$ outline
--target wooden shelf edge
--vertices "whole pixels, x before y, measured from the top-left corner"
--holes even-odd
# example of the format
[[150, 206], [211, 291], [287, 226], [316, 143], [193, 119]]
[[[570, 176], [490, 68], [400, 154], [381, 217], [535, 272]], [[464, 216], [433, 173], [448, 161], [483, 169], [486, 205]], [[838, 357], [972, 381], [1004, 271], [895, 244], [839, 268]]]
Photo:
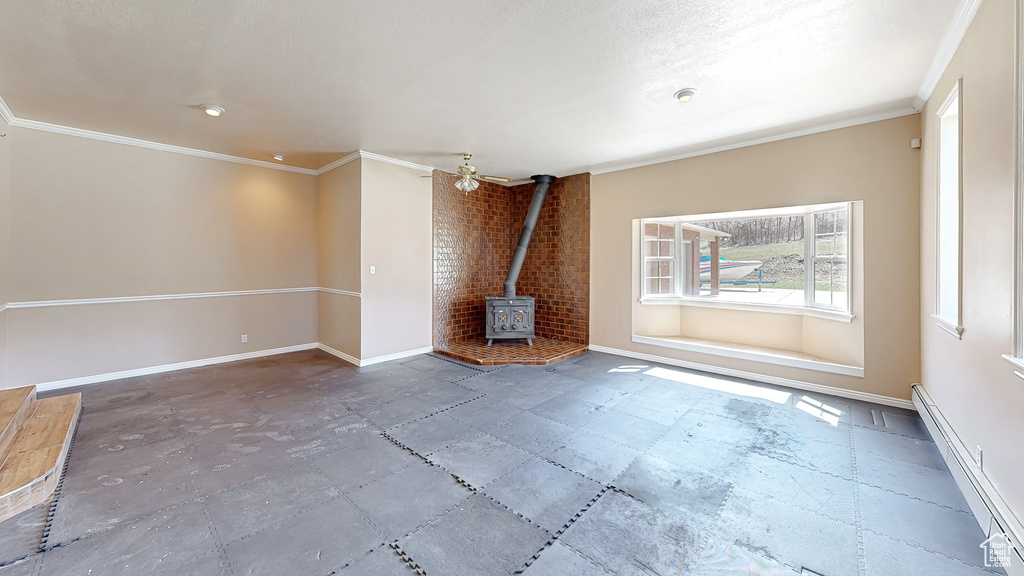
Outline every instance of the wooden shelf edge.
[[0, 469], [11, 454], [19, 429], [32, 417], [35, 408], [36, 400], [36, 388], [33, 386], [11, 390], [11, 391], [29, 388], [21, 404], [15, 412], [3, 430], [0, 430]]
[[[18, 514], [46, 501], [55, 490], [62, 474], [64, 464], [68, 455], [73, 437], [76, 430], [82, 405], [81, 394], [74, 394], [75, 400], [75, 406], [72, 414], [68, 421], [67, 428], [59, 452], [54, 460], [41, 475], [22, 485], [0, 496], [0, 523]], [[24, 452], [22, 454], [33, 452], [52, 452], [53, 446], [46, 446]], [[18, 443], [16, 438], [14, 444]]]

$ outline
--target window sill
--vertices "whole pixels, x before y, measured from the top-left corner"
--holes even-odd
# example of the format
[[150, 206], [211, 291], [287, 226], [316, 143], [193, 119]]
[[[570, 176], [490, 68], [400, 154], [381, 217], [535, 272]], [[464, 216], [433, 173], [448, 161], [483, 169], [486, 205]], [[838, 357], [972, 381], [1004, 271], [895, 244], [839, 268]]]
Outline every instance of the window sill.
[[1018, 377], [1024, 379], [1024, 359], [1015, 357], [1008, 354], [1003, 354], [1002, 358], [1012, 365], [1014, 368], [1014, 374]]
[[846, 312], [818, 308], [772, 304], [760, 304], [722, 301], [706, 298], [687, 297], [683, 298], [678, 297], [654, 298], [640, 298], [641, 305], [667, 305], [690, 306], [759, 312], [798, 315], [808, 316], [842, 322], [851, 323], [855, 316]]
[[962, 336], [964, 328], [960, 326], [957, 326], [938, 316], [933, 314], [932, 317], [936, 322], [938, 327], [957, 338], [962, 340]]
[[737, 359], [838, 374], [864, 378], [864, 367], [839, 364], [798, 352], [780, 349], [766, 348], [723, 342], [706, 341], [674, 336], [652, 336], [632, 335], [633, 342]]

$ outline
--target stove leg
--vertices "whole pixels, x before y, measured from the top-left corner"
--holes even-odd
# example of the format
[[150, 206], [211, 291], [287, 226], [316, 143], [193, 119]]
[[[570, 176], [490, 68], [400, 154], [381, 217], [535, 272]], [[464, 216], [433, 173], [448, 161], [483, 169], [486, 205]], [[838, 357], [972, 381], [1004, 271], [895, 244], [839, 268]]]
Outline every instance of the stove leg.
[[527, 338], [529, 346], [533, 347], [532, 340], [532, 339]]
[[488, 339], [488, 343], [487, 346], [490, 347], [492, 345], [493, 339]]

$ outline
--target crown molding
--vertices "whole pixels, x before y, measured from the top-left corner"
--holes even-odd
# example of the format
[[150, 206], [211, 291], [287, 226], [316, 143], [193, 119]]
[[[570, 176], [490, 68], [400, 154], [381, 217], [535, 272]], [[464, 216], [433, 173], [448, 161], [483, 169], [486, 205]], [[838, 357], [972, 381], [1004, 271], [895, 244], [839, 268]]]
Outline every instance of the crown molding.
[[0, 114], [10, 126], [77, 137], [185, 155], [254, 166], [309, 175], [317, 175], [315, 170], [285, 165], [196, 149], [94, 131], [37, 121], [18, 118], [13, 114], [0, 96]]
[[433, 172], [433, 167], [360, 150], [315, 170], [207, 151], [83, 129], [32, 120], [20, 119], [15, 116], [4, 100], [0, 96], [0, 115], [10, 126], [85, 138], [167, 152], [254, 166], [309, 175], [319, 176], [331, 170], [360, 158], [369, 159], [426, 172]]
[[982, 0], [961, 0], [955, 20], [947, 31], [924, 78], [916, 96], [914, 106], [919, 112], [924, 104], [931, 96], [945, 70], [948, 66], [981, 5]]
[[334, 169], [347, 164], [361, 158], [373, 160], [429, 173], [433, 171], [433, 167], [365, 151], [361, 150], [357, 150], [351, 154], [328, 164], [315, 171], [317, 175], [321, 175]]
[[317, 176], [321, 175], [334, 169], [352, 162], [360, 158], [361, 154], [358, 150], [342, 158], [328, 164], [315, 171]]
[[[156, 150], [303, 174], [318, 176], [361, 158], [373, 160], [428, 173], [433, 171], [434, 167], [360, 150], [354, 152], [315, 170], [291, 166], [132, 138], [19, 118], [15, 117], [0, 96], [0, 116], [11, 126], [80, 137]], [[639, 162], [607, 165], [601, 168], [590, 167], [582, 170], [596, 175], [652, 165], [761, 144], [918, 113], [920, 109], [916, 97], [914, 107], [896, 109], [762, 138], [742, 141], [718, 147], [699, 149], [684, 153], [655, 158]], [[965, 0], [974, 6], [970, 14], [971, 20], [981, 0]], [[530, 179], [511, 182], [507, 186], [531, 183]], [[955, 48], [962, 36], [962, 31], [956, 38]], [[962, 26], [965, 31], [970, 19]]]
[[433, 171], [433, 167], [407, 161], [360, 150], [359, 153], [360, 157], [368, 159], [395, 165], [429, 173]]
[[0, 98], [0, 115], [3, 119], [8, 125], [13, 125], [16, 119], [12, 112], [2, 98]]
[[279, 164], [224, 154], [149, 141], [53, 124], [29, 120], [16, 119], [12, 126], [91, 139], [101, 141], [209, 159], [272, 169], [308, 175], [317, 175], [315, 170]]
[[588, 170], [592, 175], [596, 175], [665, 163], [694, 157], [783, 140], [860, 125], [920, 113], [917, 109], [910, 107], [902, 107], [894, 109], [856, 117], [845, 120], [823, 124], [799, 130], [782, 133], [777, 135], [743, 141], [715, 147], [695, 150], [688, 152], [633, 163], [613, 164], [600, 168], [592, 168]]

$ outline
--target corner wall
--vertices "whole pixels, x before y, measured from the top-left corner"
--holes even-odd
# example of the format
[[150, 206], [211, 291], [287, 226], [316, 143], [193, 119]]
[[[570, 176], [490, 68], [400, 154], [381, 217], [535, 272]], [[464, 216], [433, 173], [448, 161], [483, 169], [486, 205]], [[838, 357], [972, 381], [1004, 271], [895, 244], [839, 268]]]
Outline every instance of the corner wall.
[[471, 195], [455, 188], [456, 176], [436, 169], [433, 173], [432, 209], [433, 213], [433, 347], [445, 350], [449, 344], [484, 335], [485, 297], [502, 294], [502, 286], [519, 232], [508, 221], [511, 208], [511, 196], [507, 187], [483, 181]]
[[[1013, 374], [1014, 367], [999, 356], [1012, 353], [1013, 328], [1012, 313], [1014, 278], [1014, 52], [1014, 1], [983, 2], [959, 47], [922, 112], [923, 140], [921, 199], [921, 292], [922, 384], [960, 440], [970, 450], [979, 445], [984, 453], [982, 473], [990, 480], [1020, 522], [1024, 519], [1024, 458], [1019, 441], [1024, 435], [1024, 382]], [[936, 113], [958, 79], [962, 77], [962, 167], [963, 333], [961, 341], [939, 328], [931, 317], [935, 310], [937, 128]]]
[[[517, 285], [517, 293], [536, 297], [536, 335], [542, 337], [585, 345], [589, 344], [590, 252], [590, 173], [557, 178], [551, 185], [531, 241]], [[513, 230], [510, 253], [514, 251], [537, 185], [532, 183], [512, 187], [511, 218], [508, 224]], [[506, 260], [499, 286], [503, 285], [508, 264]]]
[[[468, 194], [455, 188], [456, 175], [434, 170], [433, 182], [433, 347], [445, 350], [450, 344], [484, 336], [485, 301], [487, 296], [499, 296], [536, 187], [533, 183], [510, 187], [485, 182]], [[536, 298], [536, 333], [538, 337], [583, 344], [589, 343], [590, 309], [590, 173], [556, 178], [550, 187], [517, 282], [517, 294]]]
[[315, 237], [316, 177], [31, 130], [9, 129], [10, 167], [9, 283], [6, 316], [8, 339], [8, 386], [46, 383], [316, 343], [316, 246]]
[[8, 312], [6, 308], [9, 301], [10, 265], [9, 242], [10, 212], [10, 151], [13, 135], [9, 125], [0, 117], [0, 134], [8, 135], [0, 139], [0, 389], [7, 388], [9, 359], [8, 354]]
[[351, 361], [361, 358], [361, 278], [360, 273], [361, 227], [361, 161], [353, 161], [336, 168], [318, 177], [316, 218], [318, 286], [324, 289], [317, 294], [317, 334], [319, 343], [348, 356]]
[[[592, 176], [591, 187], [591, 344], [902, 399], [910, 399], [910, 387], [920, 376], [919, 291], [918, 258], [920, 165], [919, 151], [909, 148], [910, 139], [921, 135], [918, 114], [655, 165]], [[853, 324], [805, 317], [799, 329], [779, 314], [712, 309], [688, 310], [682, 320], [707, 324], [724, 333], [742, 334], [753, 325], [769, 334], [779, 331], [779, 340], [803, 340], [808, 332], [803, 326], [813, 323], [812, 338], [822, 338], [821, 330], [842, 335], [834, 345], [852, 358], [863, 354], [864, 378], [760, 363], [631, 342], [637, 316], [653, 314], [655, 306], [638, 305], [639, 274], [633, 272], [633, 262], [639, 253], [633, 221], [639, 218], [721, 212], [863, 200], [863, 254], [854, 254], [853, 274], [860, 274], [864, 289], [854, 293]]]
[[[431, 255], [431, 179], [423, 178], [425, 172], [369, 159], [361, 159], [360, 246], [362, 295], [361, 302], [361, 360], [366, 361], [431, 348], [431, 294], [432, 278]], [[375, 274], [370, 275], [369, 266], [374, 266]]]

